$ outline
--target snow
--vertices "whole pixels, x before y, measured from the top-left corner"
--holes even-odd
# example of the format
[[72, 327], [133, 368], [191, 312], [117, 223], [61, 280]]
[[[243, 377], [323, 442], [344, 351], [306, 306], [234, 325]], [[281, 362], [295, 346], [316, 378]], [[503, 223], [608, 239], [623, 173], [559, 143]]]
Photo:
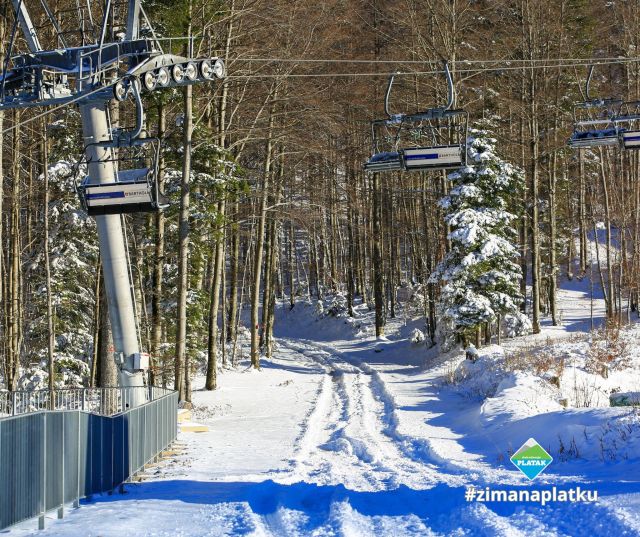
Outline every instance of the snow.
[[[596, 383], [603, 394], [637, 390], [640, 375], [639, 328], [633, 327], [623, 333], [630, 359], [605, 379], [587, 371], [587, 350], [593, 346], [580, 331], [588, 328], [591, 308], [588, 281], [564, 282], [561, 294], [564, 327], [550, 327], [545, 321], [543, 333], [477, 349], [476, 361], [466, 360], [463, 349], [439, 355], [416, 335], [424, 325], [409, 316], [390, 320], [385, 338], [375, 338], [371, 330], [373, 313], [363, 304], [356, 305], [356, 319], [347, 318], [341, 297], [329, 297], [323, 305], [299, 303], [290, 311], [288, 303], [278, 307], [276, 357], [263, 361], [262, 371], [249, 370], [245, 361], [238, 369], [221, 370], [217, 392], [195, 391], [193, 421], [210, 426], [207, 433], [179, 433], [186, 450], [153, 470], [153, 479], [126, 487], [128, 493], [94, 497], [59, 521], [49, 514], [43, 536], [91, 536], [312, 535], [317, 536], [448, 535], [639, 535], [640, 531], [640, 419], [636, 409], [609, 407], [606, 399], [593, 399], [589, 407], [577, 407], [571, 397], [575, 375]], [[467, 503], [464, 499], [465, 486], [523, 489], [548, 486], [569, 487], [578, 484], [598, 490], [601, 500], [591, 504]], [[509, 462], [510, 455], [533, 436], [555, 460], [532, 484]], [[545, 370], [546, 355], [563, 358], [560, 385], [550, 382], [558, 366]], [[11, 535], [31, 535], [34, 521], [11, 530]], [[535, 353], [534, 367], [517, 353]], [[598, 298], [594, 310], [597, 322], [604, 310]]]

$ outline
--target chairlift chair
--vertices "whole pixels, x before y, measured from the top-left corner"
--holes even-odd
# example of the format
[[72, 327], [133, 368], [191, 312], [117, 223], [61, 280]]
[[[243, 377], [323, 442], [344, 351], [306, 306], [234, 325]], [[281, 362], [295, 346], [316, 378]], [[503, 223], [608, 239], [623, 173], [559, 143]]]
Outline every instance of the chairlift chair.
[[112, 150], [111, 154], [104, 162], [112, 161], [116, 168], [116, 181], [112, 183], [95, 184], [91, 177], [86, 177], [77, 187], [78, 194], [83, 208], [90, 216], [144, 212], [156, 212], [164, 209], [169, 206], [168, 199], [161, 190], [159, 183], [158, 168], [161, 144], [158, 138], [140, 138], [131, 145]]
[[574, 130], [569, 141], [570, 148], [584, 148], [619, 145], [621, 133], [620, 123], [615, 120], [617, 112], [623, 101], [612, 99], [577, 103], [574, 107]]
[[364, 166], [365, 171], [373, 172], [405, 170], [410, 171], [456, 169], [466, 164], [466, 142], [468, 127], [468, 113], [463, 110], [452, 110], [454, 99], [454, 90], [452, 77], [447, 63], [443, 62], [448, 84], [448, 101], [445, 106], [429, 109], [425, 112], [414, 114], [390, 114], [389, 109], [389, 99], [395, 76], [390, 77], [385, 96], [385, 108], [388, 118], [372, 121], [373, 154]]
[[606, 146], [615, 146], [620, 144], [621, 136], [620, 122], [616, 121], [623, 100], [613, 98], [603, 99], [591, 99], [590, 94], [590, 84], [595, 66], [591, 66], [587, 78], [585, 90], [585, 101], [574, 104], [574, 130], [568, 143], [571, 148], [588, 148]]
[[640, 101], [630, 101], [624, 103], [620, 106], [618, 115], [614, 119], [615, 122], [619, 129], [620, 135], [620, 143], [622, 148], [629, 150], [633, 150], [640, 149]]

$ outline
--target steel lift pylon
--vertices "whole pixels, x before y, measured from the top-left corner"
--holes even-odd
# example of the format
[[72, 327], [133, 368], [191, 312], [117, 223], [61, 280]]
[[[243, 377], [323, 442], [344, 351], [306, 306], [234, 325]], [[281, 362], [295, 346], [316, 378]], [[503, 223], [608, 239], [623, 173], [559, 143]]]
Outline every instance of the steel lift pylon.
[[[63, 12], [54, 13], [45, 0], [38, 0], [43, 27], [55, 30], [58, 48], [44, 51], [29, 10], [33, 0], [12, 0], [16, 18], [0, 85], [0, 110], [56, 105], [77, 104], [80, 110], [88, 173], [79, 190], [85, 210], [95, 215], [116, 358], [119, 369], [119, 382], [122, 387], [140, 387], [145, 385], [145, 372], [148, 367], [148, 355], [141, 352], [132, 289], [132, 283], [121, 213], [139, 210], [161, 210], [164, 205], [158, 193], [157, 177], [147, 169], [118, 171], [118, 148], [143, 147], [157, 140], [142, 136], [144, 119], [142, 93], [218, 79], [225, 77], [224, 61], [211, 55], [193, 59], [194, 38], [156, 38], [139, 0], [89, 0], [78, 2], [66, 21]], [[133, 97], [136, 108], [136, 126], [132, 129], [111, 128], [108, 107], [113, 99], [122, 101]], [[13, 56], [13, 46], [19, 27], [29, 51]], [[141, 405], [146, 399], [146, 390], [132, 390], [139, 394], [130, 401], [131, 406]], [[181, 47], [180, 54], [174, 54], [172, 48]]]

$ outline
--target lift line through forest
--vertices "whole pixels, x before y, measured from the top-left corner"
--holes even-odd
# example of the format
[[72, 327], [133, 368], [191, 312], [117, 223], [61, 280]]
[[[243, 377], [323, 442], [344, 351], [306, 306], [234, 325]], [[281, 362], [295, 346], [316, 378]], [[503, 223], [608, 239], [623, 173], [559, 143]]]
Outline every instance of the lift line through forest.
[[[45, 0], [40, 0], [49, 24], [36, 29], [24, 0], [12, 0], [15, 18], [0, 84], [0, 110], [52, 106], [54, 110], [72, 104], [80, 106], [87, 177], [76, 185], [83, 208], [96, 219], [102, 263], [120, 385], [124, 387], [144, 386], [150, 356], [141, 351], [122, 218], [123, 213], [160, 211], [168, 204], [159, 184], [158, 166], [162, 140], [144, 135], [144, 111], [142, 95], [163, 89], [219, 80], [226, 76], [224, 60], [210, 54], [194, 58], [195, 37], [157, 38], [139, 0], [89, 0], [55, 16]], [[455, 88], [448, 62], [444, 62], [444, 70], [390, 74], [384, 104], [387, 118], [371, 121], [372, 155], [363, 166], [367, 172], [448, 170], [466, 165], [469, 115], [464, 109], [455, 109]], [[585, 101], [574, 105], [574, 130], [568, 145], [577, 149], [616, 145], [625, 150], [640, 149], [640, 101], [624, 101], [618, 98], [596, 99], [589, 95], [594, 66], [635, 61], [625, 58], [499, 61], [457, 61], [457, 73], [474, 73], [546, 68], [590, 66], [585, 89]], [[390, 99], [395, 76], [441, 74], [446, 76], [448, 95], [446, 104], [410, 114], [390, 112]], [[110, 122], [109, 103], [114, 100], [134, 102], [136, 123], [132, 128], [113, 127]], [[347, 76], [381, 76], [381, 73], [294, 73], [274, 75], [256, 73], [245, 75], [234, 75], [228, 78]], [[266, 59], [254, 58], [247, 61], [327, 63], [412, 63], [416, 62], [363, 60]], [[60, 48], [43, 51], [38, 34], [40, 28], [53, 29]], [[29, 53], [13, 55], [18, 27], [29, 49]], [[142, 405], [143, 400], [134, 400], [130, 406]]]

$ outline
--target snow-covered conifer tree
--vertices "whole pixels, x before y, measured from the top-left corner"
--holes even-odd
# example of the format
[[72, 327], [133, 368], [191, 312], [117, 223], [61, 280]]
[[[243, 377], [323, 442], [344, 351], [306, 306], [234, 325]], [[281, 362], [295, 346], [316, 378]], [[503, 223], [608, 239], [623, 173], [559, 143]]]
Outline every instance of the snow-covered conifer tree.
[[[49, 166], [49, 187], [53, 196], [49, 206], [52, 298], [54, 313], [55, 340], [54, 359], [56, 376], [55, 383], [57, 387], [71, 386], [76, 387], [83, 386], [87, 380], [93, 341], [93, 315], [95, 304], [95, 283], [98, 254], [95, 220], [81, 210], [78, 198], [74, 191], [75, 164], [70, 157], [57, 161]], [[47, 339], [46, 308], [46, 289], [42, 251], [38, 250], [30, 260], [27, 275], [35, 290], [31, 298], [30, 305], [36, 313], [27, 326], [25, 337], [30, 367], [23, 370], [19, 383], [20, 389], [43, 389], [47, 387]], [[38, 222], [35, 232], [40, 236], [44, 222]], [[77, 173], [81, 174], [86, 171], [81, 167]], [[41, 175], [37, 180], [42, 181], [45, 176]]]
[[444, 348], [450, 348], [458, 341], [464, 344], [486, 323], [496, 324], [502, 318], [509, 337], [526, 332], [530, 327], [530, 321], [518, 310], [523, 298], [520, 293], [521, 271], [518, 263], [517, 234], [512, 225], [516, 217], [509, 209], [511, 201], [519, 197], [524, 185], [524, 174], [520, 169], [502, 160], [495, 152], [495, 141], [485, 130], [473, 130], [467, 144], [469, 165], [449, 175], [454, 185], [449, 195], [440, 200], [450, 232], [451, 249], [432, 275], [430, 281], [442, 283], [438, 306], [440, 342]]

